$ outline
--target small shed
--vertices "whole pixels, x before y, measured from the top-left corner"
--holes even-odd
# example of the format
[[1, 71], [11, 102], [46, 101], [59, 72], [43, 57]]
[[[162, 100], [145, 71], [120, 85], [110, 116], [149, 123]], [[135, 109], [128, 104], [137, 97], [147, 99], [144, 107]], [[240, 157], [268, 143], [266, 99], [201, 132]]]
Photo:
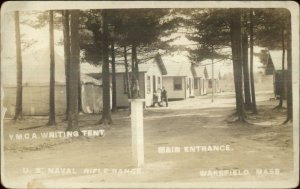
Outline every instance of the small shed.
[[265, 74], [268, 75], [273, 75], [273, 84], [274, 94], [276, 98], [281, 96], [282, 92], [282, 90], [285, 90], [283, 98], [285, 99], [286, 98], [287, 86], [287, 81], [286, 77], [287, 69], [287, 51], [285, 51], [285, 57], [283, 67], [284, 65], [284, 69], [282, 69], [282, 61], [283, 57], [282, 50], [269, 50], [269, 56], [267, 60], [267, 66], [266, 64]]

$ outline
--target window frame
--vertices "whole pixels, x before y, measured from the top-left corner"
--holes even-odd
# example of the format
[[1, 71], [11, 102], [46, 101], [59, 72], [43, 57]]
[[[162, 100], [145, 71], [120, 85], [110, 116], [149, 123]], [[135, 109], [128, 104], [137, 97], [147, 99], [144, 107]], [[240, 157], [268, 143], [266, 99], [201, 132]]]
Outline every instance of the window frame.
[[[173, 87], [174, 91], [179, 91], [183, 90], [182, 77], [173, 77]], [[176, 78], [178, 82], [180, 80], [180, 88], [177, 88], [176, 85], [179, 85], [179, 83], [176, 83]]]

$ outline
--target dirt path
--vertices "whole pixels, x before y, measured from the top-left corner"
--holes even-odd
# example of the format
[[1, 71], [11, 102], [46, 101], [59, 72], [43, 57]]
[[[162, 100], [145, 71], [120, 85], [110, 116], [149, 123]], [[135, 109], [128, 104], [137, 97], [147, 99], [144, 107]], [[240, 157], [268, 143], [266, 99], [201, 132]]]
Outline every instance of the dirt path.
[[[258, 94], [258, 102], [260, 114], [256, 116], [251, 115], [248, 120], [253, 124], [231, 124], [226, 121], [234, 111], [234, 99], [232, 94], [223, 94], [216, 97], [213, 105], [209, 96], [171, 102], [169, 108], [151, 108], [145, 110], [144, 128], [145, 142], [145, 165], [141, 170], [135, 168], [131, 161], [131, 142], [130, 119], [125, 111], [120, 111], [113, 115], [114, 124], [112, 128], [106, 131], [104, 137], [99, 137], [63, 139], [10, 140], [9, 134], [18, 133], [37, 133], [62, 130], [66, 127], [66, 122], [61, 122], [55, 127], [51, 128], [45, 127], [29, 130], [18, 130], [29, 125], [33, 126], [45, 123], [47, 118], [28, 118], [17, 124], [12, 124], [10, 120], [5, 121], [5, 174], [7, 182], [14, 181], [15, 186], [27, 186], [29, 181], [35, 180], [44, 184], [64, 182], [69, 183], [86, 183], [137, 182], [180, 182], [219, 181], [228, 181], [233, 180], [244, 181], [275, 180], [286, 179], [290, 177], [293, 169], [292, 128], [291, 124], [285, 126], [279, 125], [284, 119], [285, 111], [272, 111], [272, 107], [276, 106], [277, 101], [270, 101], [270, 94]], [[100, 127], [95, 124], [99, 117], [94, 115], [81, 115], [80, 122], [82, 129], [94, 129]], [[242, 173], [249, 172], [249, 174], [220, 176], [201, 176], [200, 171], [208, 172], [212, 170], [234, 170]], [[74, 173], [62, 173], [62, 169], [57, 173], [49, 172], [48, 168], [72, 168]], [[170, 147], [179, 148], [181, 152], [165, 153], [160, 153], [162, 149], [173, 149]], [[89, 174], [83, 172], [88, 168], [101, 170], [100, 174]], [[258, 169], [269, 170], [268, 174], [256, 175]], [[219, 150], [208, 151], [208, 147], [219, 146]], [[270, 170], [278, 170], [280, 174], [270, 174]], [[39, 174], [33, 172], [37, 168], [43, 168]], [[221, 151], [220, 148], [227, 145], [228, 150]], [[28, 169], [31, 173], [25, 174], [24, 171]], [[201, 150], [197, 153], [197, 148]], [[196, 152], [186, 152], [192, 150]], [[207, 151], [203, 151], [205, 147]]]

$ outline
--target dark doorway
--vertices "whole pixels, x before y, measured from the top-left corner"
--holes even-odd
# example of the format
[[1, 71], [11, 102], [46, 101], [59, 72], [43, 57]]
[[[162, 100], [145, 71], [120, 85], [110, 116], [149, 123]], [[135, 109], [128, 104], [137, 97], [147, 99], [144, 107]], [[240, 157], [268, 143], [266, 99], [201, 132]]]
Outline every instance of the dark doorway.
[[156, 78], [157, 77], [153, 76], [153, 92], [156, 91]]

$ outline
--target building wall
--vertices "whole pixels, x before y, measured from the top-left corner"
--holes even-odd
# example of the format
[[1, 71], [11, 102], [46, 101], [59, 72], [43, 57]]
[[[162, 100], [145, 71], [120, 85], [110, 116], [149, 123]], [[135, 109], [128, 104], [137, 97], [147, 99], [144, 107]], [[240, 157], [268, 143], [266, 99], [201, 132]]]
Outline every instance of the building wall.
[[[117, 73], [116, 76], [116, 90], [117, 107], [129, 107], [128, 96], [126, 92], [124, 79], [125, 73]], [[144, 73], [139, 73], [139, 86], [140, 94], [141, 98], [145, 98], [145, 86]], [[130, 81], [131, 83], [131, 80]]]
[[[274, 90], [273, 81], [273, 75], [265, 75], [262, 73], [255, 73], [254, 77], [255, 87], [255, 91], [272, 91]], [[221, 80], [220, 81], [220, 87], [222, 92], [235, 92], [233, 76], [232, 74], [228, 74], [224, 76], [223, 76]]]
[[[162, 83], [163, 83], [161, 72], [158, 66], [157, 65], [153, 65], [147, 72], [139, 73], [139, 83], [140, 97], [144, 99], [145, 99], [145, 105], [147, 106], [151, 106], [153, 102], [153, 94], [154, 90], [153, 83], [153, 77], [155, 77], [155, 79], [156, 91], [159, 87], [161, 89], [163, 85]], [[117, 98], [117, 107], [125, 107], [129, 106], [128, 97], [124, 90], [124, 77], [125, 73], [118, 73], [117, 75], [116, 73], [116, 78]], [[148, 82], [148, 77], [150, 77], [150, 82]], [[151, 90], [148, 90], [148, 84], [149, 85], [149, 89]], [[160, 82], [159, 84], [159, 79], [157, 78], [160, 78]]]
[[221, 84], [220, 86], [221, 81], [218, 79], [214, 79], [214, 86], [212, 87], [211, 83], [211, 79], [208, 79], [207, 82], [208, 86], [207, 84], [207, 93], [212, 93], [213, 88], [214, 89], [214, 93], [218, 93], [221, 92]]
[[129, 103], [128, 100], [128, 95], [127, 95], [124, 83], [124, 75], [126, 74], [120, 73], [118, 74], [116, 74], [116, 91], [117, 107], [127, 107]]
[[198, 81], [198, 87], [196, 90], [196, 84], [194, 81], [194, 95], [197, 96], [205, 95], [206, 94], [206, 90], [207, 84], [206, 85], [207, 81], [203, 78], [198, 77], [196, 78]]
[[169, 100], [170, 99], [185, 99], [186, 97], [185, 93], [186, 91], [186, 81], [185, 77], [180, 77], [182, 82], [182, 89], [180, 90], [174, 90], [174, 77], [167, 76], [163, 76], [163, 85], [165, 88], [167, 92]]
[[[147, 106], [151, 106], [153, 103], [153, 97], [154, 91], [157, 91], [158, 89], [162, 89], [163, 83], [161, 72], [158, 66], [152, 66], [147, 73], [146, 72], [144, 76], [145, 100], [145, 105]], [[149, 82], [148, 77], [150, 77], [150, 82]], [[154, 87], [154, 83], [155, 82], [155, 89]], [[154, 77], [155, 77], [155, 81], [154, 81]], [[149, 83], [150, 85], [148, 88]]]

